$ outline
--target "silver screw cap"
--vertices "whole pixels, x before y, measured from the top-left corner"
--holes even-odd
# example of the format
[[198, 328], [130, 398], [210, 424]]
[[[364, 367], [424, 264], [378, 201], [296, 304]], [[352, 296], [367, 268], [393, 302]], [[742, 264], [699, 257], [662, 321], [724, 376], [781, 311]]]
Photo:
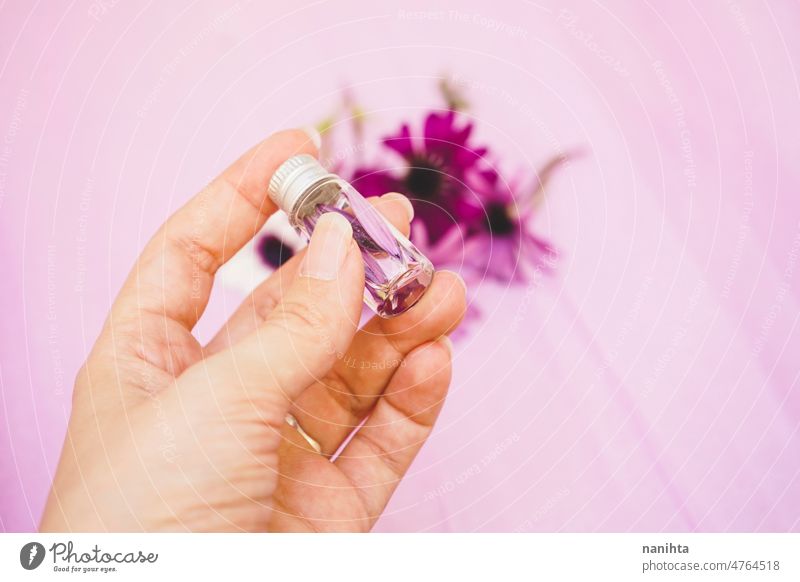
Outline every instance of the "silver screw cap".
[[293, 209], [295, 204], [307, 189], [324, 178], [336, 176], [329, 172], [312, 156], [308, 154], [300, 154], [290, 158], [280, 165], [271, 178], [268, 187], [268, 193], [272, 201], [285, 212], [290, 213]]

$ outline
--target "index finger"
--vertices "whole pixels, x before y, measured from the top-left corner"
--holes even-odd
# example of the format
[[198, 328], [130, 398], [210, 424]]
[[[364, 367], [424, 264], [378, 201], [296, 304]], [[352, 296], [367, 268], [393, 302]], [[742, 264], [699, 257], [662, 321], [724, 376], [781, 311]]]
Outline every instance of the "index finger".
[[190, 331], [206, 308], [216, 270], [256, 234], [276, 208], [267, 195], [268, 182], [278, 166], [288, 158], [301, 153], [317, 154], [315, 139], [304, 130], [287, 130], [275, 134], [253, 147], [168, 219], [146, 246], [123, 286], [112, 308], [112, 317], [124, 319], [141, 317], [144, 313], [175, 321]]

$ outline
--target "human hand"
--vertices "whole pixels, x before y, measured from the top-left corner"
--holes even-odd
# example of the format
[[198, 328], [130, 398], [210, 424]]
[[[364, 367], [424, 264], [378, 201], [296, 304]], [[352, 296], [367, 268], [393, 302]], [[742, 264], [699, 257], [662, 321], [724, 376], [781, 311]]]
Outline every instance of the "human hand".
[[[346, 220], [331, 213], [320, 220], [307, 250], [294, 257], [258, 287], [207, 346], [200, 345], [191, 332], [208, 303], [215, 271], [258, 231], [275, 208], [266, 195], [269, 178], [280, 163], [294, 154], [318, 152], [307, 134], [296, 130], [277, 133], [252, 149], [171, 217], [148, 243], [116, 299], [100, 335], [77, 379], [65, 444], [41, 525], [42, 531], [364, 531], [371, 528], [431, 430], [450, 382], [449, 332], [459, 323], [465, 308], [464, 284], [455, 274], [439, 271], [423, 299], [407, 313], [389, 320], [376, 317], [358, 330], [364, 281], [363, 265]], [[409, 201], [396, 193], [370, 201], [400, 230], [407, 234], [411, 215]], [[365, 417], [366, 422], [333, 463], [329, 458]], [[321, 451], [284, 421], [290, 412]]]

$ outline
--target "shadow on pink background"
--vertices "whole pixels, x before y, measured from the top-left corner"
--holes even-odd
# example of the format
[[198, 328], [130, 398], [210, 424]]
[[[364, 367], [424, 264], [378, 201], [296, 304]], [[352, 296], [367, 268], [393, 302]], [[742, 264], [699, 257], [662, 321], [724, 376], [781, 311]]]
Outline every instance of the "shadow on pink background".
[[[69, 412], [72, 381], [125, 274], [144, 243], [166, 217], [247, 147], [278, 128], [315, 123], [331, 112], [344, 86], [352, 86], [378, 133], [441, 103], [435, 85], [442, 75], [459, 85], [472, 105], [480, 140], [492, 145], [503, 168], [532, 172], [555, 153], [580, 149], [586, 152], [554, 177], [537, 226], [562, 252], [556, 276], [526, 288], [480, 283], [471, 293], [485, 315], [456, 346], [454, 383], [439, 424], [376, 528], [381, 531], [783, 531], [800, 529], [800, 335], [797, 331], [800, 271], [800, 153], [799, 8], [791, 3], [539, 3], [317, 2], [308, 4], [105, 2], [59, 4], [7, 2], [0, 7], [0, 211], [2, 328], [0, 370], [0, 530], [34, 530], [55, 468]], [[242, 294], [219, 285], [199, 333], [205, 339], [235, 307]]]

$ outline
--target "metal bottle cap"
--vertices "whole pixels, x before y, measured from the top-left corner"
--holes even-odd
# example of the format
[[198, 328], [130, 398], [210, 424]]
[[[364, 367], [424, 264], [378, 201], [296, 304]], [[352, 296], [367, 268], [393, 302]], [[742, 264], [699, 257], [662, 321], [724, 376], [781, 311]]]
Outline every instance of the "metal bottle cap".
[[272, 201], [285, 212], [290, 213], [293, 209], [295, 204], [306, 190], [321, 179], [328, 177], [335, 177], [335, 175], [329, 172], [312, 156], [308, 154], [300, 154], [290, 158], [280, 165], [271, 178], [269, 184], [268, 193]]

